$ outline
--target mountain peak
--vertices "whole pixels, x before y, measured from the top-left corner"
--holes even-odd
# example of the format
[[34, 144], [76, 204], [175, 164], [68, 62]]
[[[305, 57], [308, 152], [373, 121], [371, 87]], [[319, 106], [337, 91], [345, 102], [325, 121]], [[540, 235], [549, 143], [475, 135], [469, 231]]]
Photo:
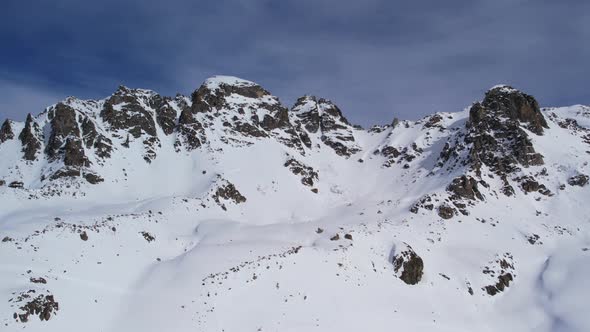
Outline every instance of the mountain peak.
[[511, 93], [520, 92], [520, 91], [507, 84], [498, 84], [488, 89], [489, 90], [485, 93], [492, 91], [494, 91], [506, 93]]
[[243, 79], [233, 76], [219, 75], [215, 75], [205, 80], [204, 85], [208, 87], [212, 90], [216, 89], [222, 85], [226, 85], [240, 87], [246, 87], [259, 86], [258, 84], [248, 80]]
[[[534, 97], [524, 93], [508, 85], [498, 85], [487, 91], [481, 105], [485, 109], [485, 113], [494, 116], [499, 116], [504, 117], [512, 121], [518, 121], [526, 123], [529, 130], [538, 135], [543, 135], [543, 128], [548, 128], [547, 123], [542, 114], [538, 102]], [[474, 107], [472, 114], [475, 115], [474, 120], [481, 119], [483, 114], [476, 114], [478, 107]]]

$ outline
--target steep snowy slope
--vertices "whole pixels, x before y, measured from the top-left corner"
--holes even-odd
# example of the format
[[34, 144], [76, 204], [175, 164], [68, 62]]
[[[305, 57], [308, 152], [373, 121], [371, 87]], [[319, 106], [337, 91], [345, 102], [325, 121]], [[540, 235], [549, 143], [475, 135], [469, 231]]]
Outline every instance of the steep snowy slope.
[[61, 331], [389, 331], [397, 329], [413, 331], [590, 331], [583, 303], [590, 294], [585, 278], [590, 270], [589, 196], [590, 108], [583, 106], [540, 109], [534, 98], [508, 86], [492, 87], [481, 101], [459, 113], [436, 113], [418, 121], [397, 121], [365, 130], [351, 124], [332, 101], [304, 95], [289, 110], [274, 96], [255, 83], [233, 77], [218, 76], [208, 79], [190, 96], [163, 97], [150, 90], [120, 88], [107, 99], [83, 101], [72, 97], [51, 106], [37, 116], [29, 115], [24, 123], [7, 120], [0, 128], [0, 318], [3, 331]]

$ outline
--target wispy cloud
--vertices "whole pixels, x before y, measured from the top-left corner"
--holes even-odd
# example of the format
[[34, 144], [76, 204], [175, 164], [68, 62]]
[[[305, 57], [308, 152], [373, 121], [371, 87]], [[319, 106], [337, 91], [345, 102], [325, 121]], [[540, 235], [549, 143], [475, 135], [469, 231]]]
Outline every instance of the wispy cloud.
[[[512, 84], [536, 96], [544, 104], [590, 103], [586, 81], [590, 74], [590, 42], [590, 24], [585, 14], [590, 12], [590, 2], [583, 0], [572, 0], [565, 4], [553, 1], [509, 0], [487, 1], [433, 1], [428, 4], [402, 1], [302, 0], [297, 1], [245, 0], [225, 0], [206, 2], [184, 0], [163, 2], [146, 0], [86, 2], [59, 0], [52, 2], [42, 2], [29, 9], [24, 2], [10, 2], [0, 20], [0, 36], [6, 51], [0, 53], [0, 79], [59, 95], [74, 94], [84, 97], [99, 97], [107, 95], [120, 84], [150, 88], [165, 94], [189, 93], [207, 77], [214, 74], [236, 75], [259, 82], [288, 103], [303, 93], [312, 93], [334, 99], [353, 122], [364, 124], [389, 122], [393, 116], [404, 118], [418, 118], [434, 111], [457, 111], [481, 97], [485, 89], [499, 82]], [[5, 102], [0, 99], [0, 109], [6, 109]], [[21, 17], [5, 13], [27, 13]]]
[[37, 114], [43, 111], [45, 107], [50, 105], [65, 97], [65, 96], [57, 92], [31, 86], [10, 82], [0, 80], [0, 119], [9, 118], [18, 121], [24, 121], [24, 116], [28, 113]]

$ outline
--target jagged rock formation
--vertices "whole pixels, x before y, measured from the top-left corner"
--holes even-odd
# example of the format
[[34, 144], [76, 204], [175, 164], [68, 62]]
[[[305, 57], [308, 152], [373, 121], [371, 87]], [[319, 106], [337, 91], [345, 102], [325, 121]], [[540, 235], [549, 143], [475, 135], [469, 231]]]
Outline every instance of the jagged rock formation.
[[19, 135], [19, 139], [22, 143], [22, 151], [24, 154], [24, 159], [29, 161], [33, 161], [37, 159], [37, 153], [41, 150], [42, 134], [40, 127], [37, 123], [33, 118], [31, 114], [28, 114], [25, 122], [25, 126]]
[[295, 125], [299, 128], [303, 128], [302, 140], [307, 147], [312, 148], [313, 142], [306, 137], [312, 136], [317, 137], [325, 144], [331, 148], [339, 155], [349, 157], [361, 149], [355, 143], [355, 139], [353, 133], [353, 127], [343, 115], [339, 108], [329, 100], [312, 96], [305, 96], [298, 99], [292, 109], [292, 111], [295, 115]]
[[7, 119], [6, 119], [0, 128], [0, 144], [6, 142], [4, 141], [10, 140], [14, 138], [14, 132], [12, 128], [11, 121]]
[[234, 204], [246, 203], [247, 198], [240, 193], [237, 189], [234, 184], [225, 179], [218, 175], [217, 179], [218, 179], [216, 183], [211, 196], [216, 203], [224, 210], [228, 210], [224, 202], [230, 202]]
[[[290, 112], [277, 98], [255, 83], [232, 77], [218, 76], [206, 80], [189, 98], [179, 95], [174, 98], [163, 97], [153, 91], [120, 86], [113, 95], [101, 101], [82, 101], [71, 97], [50, 107], [37, 119], [29, 115], [19, 136], [25, 160], [32, 162], [45, 158], [48, 163], [41, 174], [42, 182], [71, 178], [84, 177], [90, 184], [104, 181], [98, 170], [121, 148], [141, 147], [143, 159], [149, 164], [155, 160], [166, 136], [174, 136], [176, 152], [219, 149], [217, 142], [234, 146], [249, 146], [261, 139], [272, 139], [305, 156], [306, 149], [316, 149], [321, 145], [327, 145], [339, 155], [347, 157], [359, 151], [360, 147], [355, 144], [354, 129], [335, 105], [324, 99], [313, 97], [301, 97]], [[14, 135], [12, 122], [6, 120], [0, 130], [0, 143], [12, 139]], [[304, 176], [306, 185], [310, 185], [317, 176], [311, 173]], [[48, 126], [46, 139], [42, 128]]]
[[495, 260], [488, 265], [484, 267], [483, 272], [486, 276], [487, 275], [493, 279], [498, 280], [494, 283], [483, 287], [487, 294], [492, 296], [496, 295], [501, 292], [505, 291], [506, 288], [509, 287], [515, 276], [514, 271], [515, 269], [512, 255], [506, 252], [502, 257]]
[[[535, 181], [533, 176], [524, 174], [522, 169], [544, 165], [543, 156], [536, 151], [527, 131], [540, 136], [548, 126], [536, 100], [531, 96], [505, 85], [499, 85], [487, 91], [483, 101], [473, 104], [469, 110], [469, 116], [464, 130], [456, 132], [448, 139], [440, 153], [436, 166], [438, 170], [448, 172], [465, 167], [466, 174], [459, 178], [455, 178], [447, 188], [450, 195], [448, 202], [457, 207], [463, 215], [467, 215], [466, 206], [484, 198], [478, 186], [493, 190], [487, 182], [497, 176], [503, 182], [498, 191], [507, 196], [515, 195], [514, 183], [526, 193], [534, 191], [547, 195], [551, 193], [547, 188]], [[442, 218], [452, 217], [452, 206], [446, 205], [438, 210]], [[431, 117], [424, 126], [430, 128], [441, 121], [441, 117]]]
[[301, 183], [306, 186], [312, 187], [314, 184], [314, 180], [318, 181], [318, 174], [313, 168], [302, 163], [293, 158], [289, 158], [285, 163], [284, 166], [288, 168], [292, 173], [301, 177]]

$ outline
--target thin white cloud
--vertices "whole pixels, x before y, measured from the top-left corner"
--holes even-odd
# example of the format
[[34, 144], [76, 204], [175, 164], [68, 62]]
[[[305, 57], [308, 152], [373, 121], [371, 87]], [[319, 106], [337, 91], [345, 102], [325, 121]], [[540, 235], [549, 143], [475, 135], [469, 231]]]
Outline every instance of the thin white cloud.
[[41, 112], [48, 106], [66, 97], [58, 93], [41, 88], [3, 80], [0, 80], [0, 122], [7, 118], [17, 121], [23, 121], [27, 113], [37, 114]]

